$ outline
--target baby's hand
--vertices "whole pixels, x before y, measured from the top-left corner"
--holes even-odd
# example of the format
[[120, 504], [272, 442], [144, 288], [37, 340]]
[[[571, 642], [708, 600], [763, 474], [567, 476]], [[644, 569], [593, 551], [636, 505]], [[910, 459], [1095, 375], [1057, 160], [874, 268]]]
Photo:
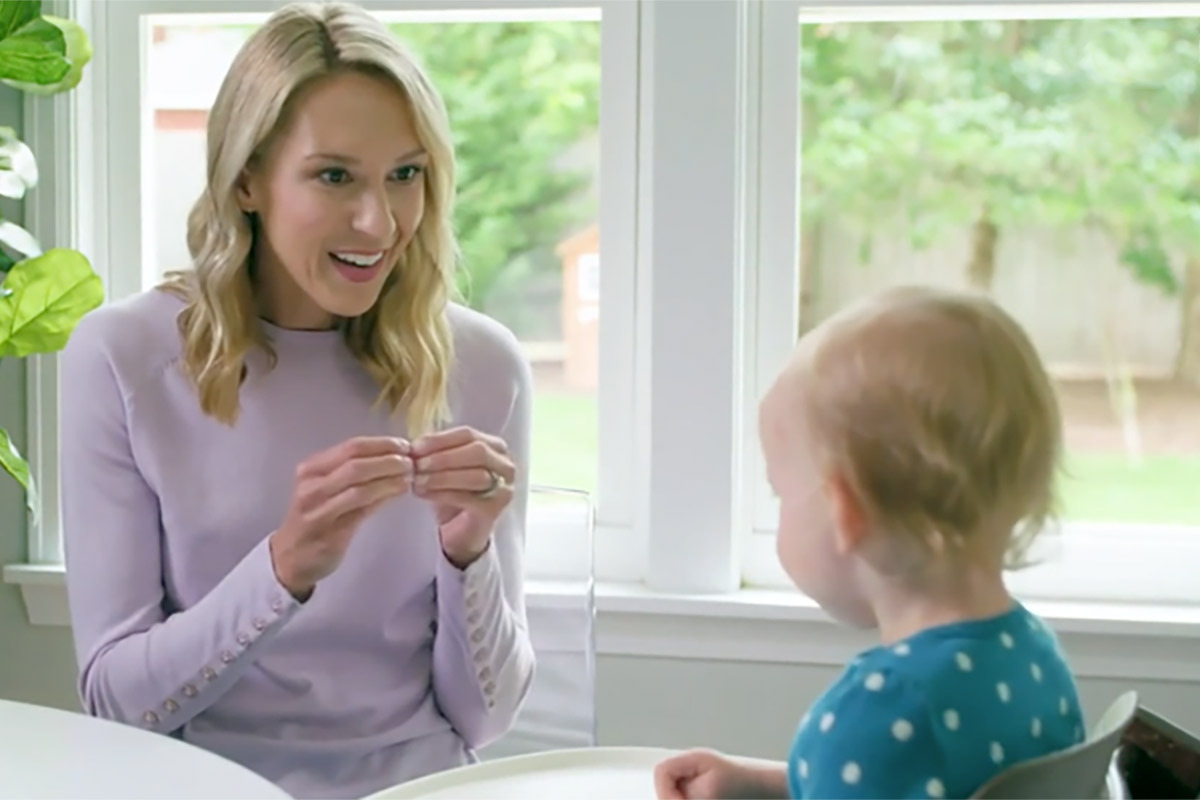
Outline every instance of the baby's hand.
[[656, 766], [654, 776], [656, 793], [659, 800], [727, 800], [731, 798], [763, 796], [756, 790], [753, 772], [747, 768], [718, 753], [708, 750], [699, 749], [689, 751], [665, 760]]

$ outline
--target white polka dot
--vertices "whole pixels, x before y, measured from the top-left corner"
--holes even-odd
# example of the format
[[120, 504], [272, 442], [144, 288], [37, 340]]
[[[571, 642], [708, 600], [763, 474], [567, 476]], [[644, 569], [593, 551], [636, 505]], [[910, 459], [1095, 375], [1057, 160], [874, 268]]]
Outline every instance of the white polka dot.
[[832, 727], [835, 721], [835, 715], [831, 712], [826, 712], [820, 719], [819, 727], [822, 732], [828, 732]]
[[898, 644], [893, 648], [893, 652], [899, 656], [908, 656], [911, 652], [911, 648], [907, 643], [903, 643]]
[[1002, 632], [1000, 635], [1001, 644], [1007, 649], [1012, 649], [1014, 646], [1014, 638], [1007, 632]]
[[933, 778], [928, 781], [926, 785], [926, 792], [930, 798], [940, 798], [944, 797], [945, 791], [945, 787], [939, 779]]
[[945, 726], [950, 730], [958, 730], [960, 723], [960, 718], [958, 712], [954, 709], [947, 709], [944, 713], [943, 717]]
[[798, 773], [801, 779], [808, 779], [809, 770], [807, 761], [801, 758], [798, 763]]
[[1034, 717], [1032, 721], [1030, 730], [1031, 734], [1034, 738], [1040, 738], [1042, 731], [1042, 723], [1039, 717]]
[[852, 761], [845, 764], [842, 771], [842, 778], [844, 782], [849, 785], [853, 785], [858, 783], [861, 777], [861, 770], [858, 764]]
[[956, 655], [956, 661], [961, 671], [971, 671], [973, 666], [971, 658], [965, 652], [958, 652]]
[[1004, 682], [999, 682], [996, 687], [996, 690], [1000, 700], [1004, 703], [1008, 703], [1011, 698], [1011, 694], [1010, 687]]
[[1065, 697], [1061, 697], [1059, 703], [1059, 710], [1060, 714], [1065, 715], [1069, 714], [1069, 703]]
[[990, 746], [990, 751], [991, 759], [997, 764], [1003, 763], [1004, 758], [1004, 752], [1003, 748], [999, 742], [992, 742]]
[[1037, 682], [1041, 682], [1043, 678], [1043, 674], [1040, 666], [1036, 663], [1031, 663], [1030, 668], [1033, 679]]
[[912, 737], [914, 730], [911, 723], [904, 719], [898, 719], [894, 722], [891, 730], [894, 737], [899, 741], [903, 742], [908, 740]]
[[878, 672], [872, 672], [867, 678], [865, 682], [865, 687], [871, 691], [878, 691], [882, 689], [884, 685], [884, 677], [882, 673]]

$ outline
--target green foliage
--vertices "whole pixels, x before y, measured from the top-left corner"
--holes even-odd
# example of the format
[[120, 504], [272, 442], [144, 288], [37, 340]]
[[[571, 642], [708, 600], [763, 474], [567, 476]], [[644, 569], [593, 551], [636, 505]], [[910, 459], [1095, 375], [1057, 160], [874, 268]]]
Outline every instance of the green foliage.
[[[596, 131], [598, 111], [600, 23], [592, 22], [487, 23], [395, 24], [390, 27], [414, 52], [445, 100], [454, 135], [458, 165], [456, 225], [463, 256], [464, 290], [472, 305], [480, 306], [500, 278], [523, 255], [552, 248], [572, 227], [589, 218], [590, 209], [583, 207], [578, 196], [587, 184], [587, 174], [566, 164], [571, 150]], [[558, 266], [554, 259], [541, 259], [544, 269]]]
[[0, 357], [24, 357], [33, 354], [55, 352], [65, 346], [74, 327], [80, 318], [103, 301], [103, 291], [100, 279], [80, 252], [64, 248], [56, 248], [16, 264], [0, 286], [6, 295], [0, 299]]
[[[101, 282], [82, 253], [58, 247], [44, 252], [34, 237], [14, 221], [0, 220], [0, 358], [53, 352], [63, 348], [80, 317], [103, 302]], [[4, 0], [0, 5], [0, 80], [15, 88], [39, 94], [54, 94], [76, 87], [93, 52], [86, 33], [73, 21], [42, 15], [40, 0]], [[0, 128], [0, 195], [21, 200], [38, 182], [38, 172], [33, 154], [11, 128]], [[36, 510], [35, 491], [29, 467], [6, 432], [0, 428], [0, 466], [24, 488], [30, 511]]]
[[[1200, 95], [1200, 21], [1193, 19], [1102, 19], [832, 24], [801, 27], [802, 147], [802, 210], [812, 221], [831, 213], [869, 233], [890, 222], [900, 222], [916, 246], [927, 245], [973, 221], [985, 218], [1001, 228], [1027, 223], [1058, 225], [1085, 223], [1105, 227], [1122, 247], [1122, 259], [1138, 279], [1172, 293], [1178, 287], [1168, 254], [1173, 248], [1200, 251]], [[902, 209], [903, 219], [888, 219]]]

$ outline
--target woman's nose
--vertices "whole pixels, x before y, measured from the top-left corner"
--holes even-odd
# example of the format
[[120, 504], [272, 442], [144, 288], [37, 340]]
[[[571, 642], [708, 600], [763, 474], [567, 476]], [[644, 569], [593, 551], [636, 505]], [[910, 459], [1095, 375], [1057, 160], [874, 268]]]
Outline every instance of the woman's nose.
[[383, 245], [390, 245], [394, 237], [396, 225], [388, 193], [382, 189], [365, 191], [360, 198], [355, 216], [355, 229], [376, 239]]

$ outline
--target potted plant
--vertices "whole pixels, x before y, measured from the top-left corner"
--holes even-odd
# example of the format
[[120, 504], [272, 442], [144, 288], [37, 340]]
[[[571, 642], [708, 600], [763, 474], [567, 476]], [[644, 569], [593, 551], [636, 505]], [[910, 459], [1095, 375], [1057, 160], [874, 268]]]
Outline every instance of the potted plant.
[[[11, 220], [0, 217], [0, 359], [54, 352], [63, 348], [79, 318], [103, 302], [103, 288], [87, 258], [77, 251], [64, 248], [43, 249], [30, 233]], [[26, 93], [49, 95], [71, 90], [78, 84], [93, 52], [85, 31], [74, 21], [41, 14], [41, 0], [3, 0], [0, 4], [0, 81]], [[12, 128], [0, 127], [0, 195], [20, 201], [37, 184], [38, 170], [34, 155]], [[23, 487], [31, 513], [37, 508], [36, 493], [27, 463], [17, 450], [6, 431], [0, 428], [0, 466]]]

